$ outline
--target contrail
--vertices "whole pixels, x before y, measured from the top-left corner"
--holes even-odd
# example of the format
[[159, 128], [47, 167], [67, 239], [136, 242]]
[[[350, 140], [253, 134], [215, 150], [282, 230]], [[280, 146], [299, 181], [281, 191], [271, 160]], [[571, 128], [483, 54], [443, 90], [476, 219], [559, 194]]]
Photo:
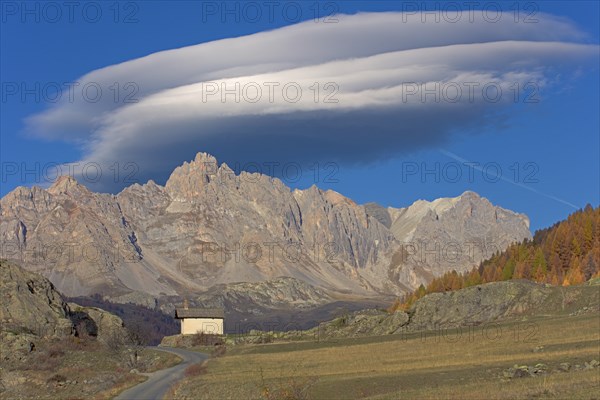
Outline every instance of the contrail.
[[[576, 210], [581, 209], [578, 207], [572, 203], [549, 194], [545, 193], [533, 188], [518, 182], [508, 179], [503, 176], [499, 176], [499, 178], [506, 182], [525, 189], [530, 191], [561, 203], [571, 207]], [[477, 170], [483, 172], [483, 168], [471, 164], [474, 164], [468, 160], [461, 157], [456, 154], [451, 152], [444, 149], [438, 150], [443, 154], [457, 161], [464, 163], [470, 163], [472, 167]]]

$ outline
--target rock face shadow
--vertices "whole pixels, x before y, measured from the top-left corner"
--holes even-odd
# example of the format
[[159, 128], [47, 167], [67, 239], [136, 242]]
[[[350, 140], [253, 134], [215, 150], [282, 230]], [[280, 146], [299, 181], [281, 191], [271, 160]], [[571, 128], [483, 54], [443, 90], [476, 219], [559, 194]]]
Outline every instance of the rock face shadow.
[[76, 337], [88, 337], [86, 336], [94, 337], [98, 337], [98, 326], [96, 322], [91, 318], [89, 314], [84, 311], [71, 311], [68, 317], [72, 321]]

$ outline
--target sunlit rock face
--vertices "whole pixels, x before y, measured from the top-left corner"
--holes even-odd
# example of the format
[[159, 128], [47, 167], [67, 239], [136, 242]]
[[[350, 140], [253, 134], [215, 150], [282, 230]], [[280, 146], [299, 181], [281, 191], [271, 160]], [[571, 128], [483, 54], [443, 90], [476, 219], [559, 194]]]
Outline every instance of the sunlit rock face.
[[209, 154], [199, 153], [194, 160], [175, 169], [164, 187], [151, 181], [143, 185], [134, 184], [116, 195], [94, 193], [70, 177], [61, 177], [48, 189], [19, 187], [0, 200], [0, 229], [1, 257], [20, 261], [22, 265], [49, 278], [61, 292], [71, 296], [98, 293], [117, 298], [178, 295], [200, 293], [215, 285], [248, 282], [276, 281], [280, 277], [290, 277], [314, 287], [305, 297], [291, 296], [289, 302], [307, 299], [313, 302], [320, 292], [327, 301], [332, 293], [352, 295], [399, 294], [450, 270], [464, 271], [511, 243], [530, 237], [528, 217], [501, 208], [472, 192], [453, 198], [443, 198], [429, 202], [420, 200], [406, 208], [385, 208], [375, 204], [359, 205], [335, 191], [324, 191], [314, 186], [304, 190], [292, 190], [278, 179], [255, 173], [236, 174]]

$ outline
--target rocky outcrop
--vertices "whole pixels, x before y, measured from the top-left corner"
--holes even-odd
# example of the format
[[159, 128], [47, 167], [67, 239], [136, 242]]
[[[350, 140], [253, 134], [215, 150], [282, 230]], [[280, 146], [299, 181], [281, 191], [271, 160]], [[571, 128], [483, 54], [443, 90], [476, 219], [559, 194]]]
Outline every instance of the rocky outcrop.
[[538, 363], [534, 365], [520, 365], [516, 364], [502, 372], [502, 377], [504, 380], [511, 379], [526, 378], [544, 376], [549, 374], [571, 372], [593, 370], [600, 367], [600, 362], [594, 359], [593, 359], [588, 362], [584, 361], [583, 365], [577, 364], [572, 366], [569, 362], [563, 362], [552, 368], [550, 366], [543, 363]]
[[529, 315], [546, 315], [550, 313], [562, 315], [600, 312], [600, 292], [593, 286], [554, 287], [525, 280], [494, 282], [445, 293], [432, 293], [418, 300], [411, 311], [410, 325], [415, 329], [433, 329], [437, 327], [445, 327], [477, 325], [496, 320]]
[[593, 286], [552, 287], [524, 280], [487, 283], [451, 292], [429, 294], [418, 300], [408, 312], [398, 311], [391, 314], [383, 310], [371, 309], [347, 313], [307, 331], [279, 332], [276, 337], [283, 339], [374, 336], [393, 334], [402, 334], [410, 332], [478, 326], [502, 320], [527, 317], [534, 315], [578, 315], [584, 313], [597, 314], [600, 310], [600, 292]]
[[95, 307], [83, 307], [74, 303], [68, 303], [71, 311], [71, 318], [77, 329], [78, 325], [82, 327], [87, 335], [94, 336], [102, 339], [110, 337], [123, 332], [124, 324], [121, 318], [106, 311]]
[[347, 337], [370, 336], [376, 336], [399, 333], [409, 322], [409, 318], [408, 314], [401, 311], [395, 312], [391, 314], [378, 310], [371, 309], [343, 315], [332, 321], [321, 325], [313, 331], [321, 338], [334, 337]]
[[[428, 202], [420, 201], [404, 209], [384, 208], [375, 204], [362, 206], [334, 191], [324, 191], [314, 186], [304, 190], [291, 190], [279, 180], [265, 175], [243, 172], [237, 175], [225, 164], [219, 165], [214, 157], [200, 152], [194, 160], [175, 169], [164, 186], [151, 182], [132, 185], [116, 195], [93, 193], [69, 177], [62, 177], [47, 190], [39, 188], [17, 188], [0, 200], [0, 256], [16, 260], [47, 277], [66, 295], [77, 297], [99, 292], [113, 300], [152, 304], [158, 297], [179, 296], [193, 297], [217, 285], [244, 282], [257, 283], [289, 277], [316, 287], [325, 300], [331, 291], [362, 296], [377, 294], [400, 294], [451, 269], [465, 270], [480, 262], [491, 249], [503, 249], [510, 243], [530, 237], [527, 217], [500, 208], [470, 191], [456, 198]], [[314, 304], [314, 298], [296, 300], [290, 291], [292, 304]]]
[[12, 359], [35, 349], [35, 343], [41, 339], [60, 338], [85, 335], [101, 338], [123, 330], [123, 323], [121, 319], [101, 309], [88, 307], [81, 307], [76, 304], [65, 302], [62, 296], [50, 281], [38, 274], [25, 270], [10, 262], [0, 261], [0, 343], [3, 359]]
[[0, 261], [0, 268], [0, 319], [0, 330], [7, 332], [32, 334], [38, 336], [65, 336], [73, 334], [73, 324], [69, 317], [70, 313], [69, 306], [55, 289], [53, 284], [43, 277], [25, 270], [11, 263]]
[[454, 291], [441, 293], [433, 293], [424, 297], [416, 302], [412, 311], [411, 325], [420, 329], [432, 329], [443, 326], [479, 325], [483, 323], [517, 315], [529, 313], [541, 307], [547, 307], [547, 300], [558, 288], [551, 288], [528, 281], [511, 282], [495, 282]]

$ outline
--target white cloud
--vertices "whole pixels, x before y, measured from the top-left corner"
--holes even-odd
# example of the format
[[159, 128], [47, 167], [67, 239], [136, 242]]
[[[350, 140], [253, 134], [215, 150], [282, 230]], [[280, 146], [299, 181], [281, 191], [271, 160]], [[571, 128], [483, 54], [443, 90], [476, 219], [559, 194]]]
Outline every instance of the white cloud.
[[[486, 114], [515, 101], [515, 87], [521, 89], [516, 100], [523, 101], [526, 84], [543, 86], [562, 70], [573, 70], [598, 56], [598, 46], [577, 43], [585, 37], [568, 21], [548, 15], [538, 15], [538, 23], [515, 23], [511, 18], [495, 23], [486, 22], [477, 14], [474, 23], [465, 18], [457, 23], [422, 23], [419, 14], [390, 13], [340, 14], [338, 24], [316, 24], [311, 21], [267, 32], [161, 52], [91, 72], [78, 80], [81, 86], [89, 82], [97, 82], [106, 91], [99, 102], [91, 103], [78, 98], [73, 102], [65, 100], [28, 120], [30, 131], [49, 138], [82, 141], [85, 145], [85, 160], [111, 166], [115, 162], [135, 162], [140, 168], [139, 178], [164, 178], [164, 174], [198, 151], [209, 151], [226, 161], [292, 160], [302, 162], [325, 158], [343, 162], [366, 161], [441, 143], [454, 131], [488, 123]], [[107, 89], [116, 82], [121, 86], [134, 81], [139, 90], [135, 96], [140, 101], [132, 104], [117, 103]], [[231, 89], [237, 86], [240, 99], [236, 103], [233, 93], [221, 98], [223, 87]], [[114, 190], [112, 182], [102, 181], [99, 188]], [[297, 100], [295, 87], [301, 87], [301, 95]], [[257, 87], [263, 95], [257, 97]]]

